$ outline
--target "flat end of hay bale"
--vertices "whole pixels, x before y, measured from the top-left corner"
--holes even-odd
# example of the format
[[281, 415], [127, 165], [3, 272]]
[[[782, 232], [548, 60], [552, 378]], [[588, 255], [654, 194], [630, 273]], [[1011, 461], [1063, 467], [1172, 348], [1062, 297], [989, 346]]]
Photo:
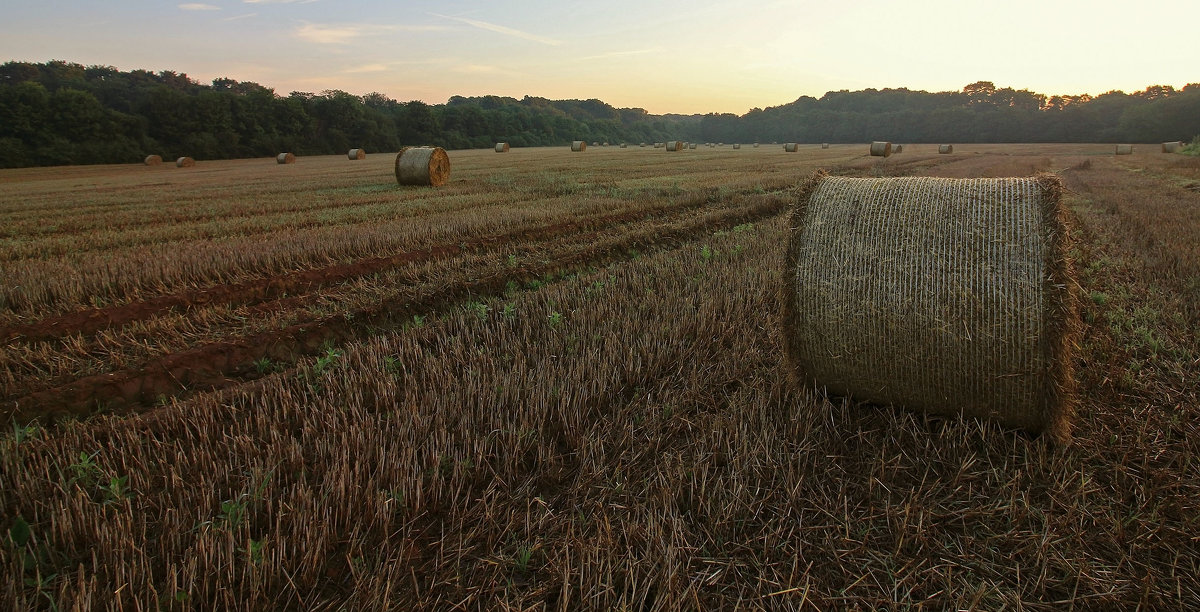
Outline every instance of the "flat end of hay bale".
[[448, 182], [450, 174], [450, 160], [445, 151], [439, 147], [404, 147], [397, 154], [395, 160], [395, 176], [399, 185], [409, 185], [438, 187]]
[[[964, 179], [913, 177], [871, 179], [831, 177], [820, 171], [795, 189], [795, 204], [790, 212], [782, 296], [785, 360], [794, 383], [877, 404], [891, 404], [934, 414], [983, 418], [1044, 435], [1058, 444], [1068, 443], [1076, 405], [1073, 354], [1079, 339], [1078, 292], [1069, 255], [1071, 239], [1060, 179], [1050, 174], [1022, 178]], [[974, 219], [969, 232], [960, 221], [965, 215]]]

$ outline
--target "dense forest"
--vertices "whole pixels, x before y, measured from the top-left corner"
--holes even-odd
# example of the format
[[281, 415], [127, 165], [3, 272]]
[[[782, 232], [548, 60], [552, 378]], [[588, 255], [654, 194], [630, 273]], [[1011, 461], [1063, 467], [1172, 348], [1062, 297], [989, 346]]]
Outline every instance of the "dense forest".
[[369, 151], [393, 151], [406, 144], [434, 144], [450, 149], [489, 147], [501, 140], [516, 146], [565, 145], [571, 141], [644, 142], [675, 138], [694, 141], [745, 142], [759, 141], [860, 142], [881, 139], [903, 142], [1153, 142], [1190, 139], [1200, 132], [1200, 82], [1179, 90], [1157, 85], [1137, 93], [1110, 92], [1097, 96], [1051, 96], [976, 82], [957, 92], [930, 92], [895, 89], [829, 92], [819, 99], [807, 96], [782, 106], [752, 110], [745, 114], [652, 115], [640, 108], [615, 108], [599, 100], [551, 100], [535, 97], [453, 97], [444, 104], [431, 105], [420, 101], [399, 102], [377, 92], [359, 96], [337, 90], [277, 94], [267, 86], [222, 78], [205, 85], [176, 72], [123, 71], [110, 67], [52, 61], [45, 63], [8, 62], [0, 66], [0, 168], [41, 165], [135, 162], [152, 153], [168, 158], [186, 155], [201, 159], [271, 156], [286, 150], [300, 155], [341, 153], [358, 146]]

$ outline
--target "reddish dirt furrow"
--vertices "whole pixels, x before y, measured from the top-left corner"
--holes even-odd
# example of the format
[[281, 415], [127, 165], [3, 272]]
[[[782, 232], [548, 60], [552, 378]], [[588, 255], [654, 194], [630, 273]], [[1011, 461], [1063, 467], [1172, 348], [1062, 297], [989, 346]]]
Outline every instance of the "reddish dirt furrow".
[[98, 410], [131, 410], [152, 405], [161, 398], [228, 387], [257, 377], [254, 362], [264, 357], [283, 362], [318, 353], [325, 345], [353, 340], [372, 330], [397, 326], [412, 320], [413, 315], [442, 311], [466, 299], [499, 295], [510, 282], [523, 282], [549, 274], [556, 274], [587, 265], [605, 265], [627, 258], [630, 249], [653, 251], [675, 248], [707, 232], [774, 216], [782, 212], [789, 203], [785, 197], [769, 196], [752, 205], [709, 218], [632, 234], [621, 240], [596, 243], [586, 233], [566, 248], [549, 251], [550, 263], [494, 272], [414, 298], [386, 301], [347, 317], [341, 314], [234, 341], [209, 344], [162, 357], [137, 368], [82, 378], [64, 386], [32, 394], [7, 404], [0, 411], [0, 420], [26, 422], [36, 418], [50, 419], [67, 415], [86, 416]]
[[481, 250], [507, 242], [550, 239], [617, 223], [648, 219], [697, 208], [708, 202], [711, 194], [699, 193], [682, 203], [650, 211], [638, 210], [561, 222], [543, 226], [479, 238], [458, 244], [445, 244], [426, 249], [405, 252], [390, 256], [365, 259], [258, 280], [194, 290], [111, 307], [90, 309], [49, 317], [33, 323], [0, 328], [0, 343], [15, 340], [35, 341], [57, 339], [73, 334], [90, 334], [106, 328], [117, 327], [163, 314], [171, 310], [218, 304], [251, 305], [285, 295], [310, 292], [324, 287], [399, 267]]

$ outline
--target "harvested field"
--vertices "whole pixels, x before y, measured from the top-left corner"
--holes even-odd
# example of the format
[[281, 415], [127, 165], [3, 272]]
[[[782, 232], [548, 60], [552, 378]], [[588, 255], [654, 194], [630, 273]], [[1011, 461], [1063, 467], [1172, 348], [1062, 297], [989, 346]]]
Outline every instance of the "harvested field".
[[[1102, 145], [971, 145], [955, 156], [920, 147], [881, 164], [858, 145], [811, 147], [784, 157], [774, 148], [702, 148], [682, 157], [617, 146], [564, 158], [561, 146], [496, 156], [492, 150], [449, 151], [454, 177], [438, 190], [397, 187], [392, 155], [304, 157], [304, 174], [263, 172], [259, 160], [209, 161], [184, 174], [131, 165], [0, 171], [0, 415], [10, 426], [0, 441], [0, 526], [6, 530], [0, 597], [16, 608], [130, 608], [469, 609], [845, 609], [849, 608], [1188, 609], [1200, 606], [1200, 463], [1200, 192], [1200, 160], [1143, 147], [1119, 158]], [[1066, 186], [1086, 328], [1075, 361], [1080, 401], [1070, 446], [980, 421], [860, 405], [792, 387], [783, 357], [780, 294], [793, 188], [820, 167], [837, 176], [993, 177], [1058, 172]]]

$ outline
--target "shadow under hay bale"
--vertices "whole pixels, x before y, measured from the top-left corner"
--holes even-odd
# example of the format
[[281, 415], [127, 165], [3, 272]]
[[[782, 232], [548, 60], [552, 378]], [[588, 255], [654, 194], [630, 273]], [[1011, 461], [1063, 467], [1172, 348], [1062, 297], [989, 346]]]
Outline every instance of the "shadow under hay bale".
[[191, 167], [195, 167], [195, 161], [193, 158], [184, 156], [177, 158], [176, 163], [176, 167], [180, 168]]
[[364, 149], [358, 148], [349, 150], [347, 155], [349, 160], [360, 160], [365, 159], [366, 154]]
[[892, 149], [892, 145], [890, 142], [880, 141], [874, 141], [870, 146], [870, 155], [875, 156], [888, 157], [893, 153]]
[[952, 154], [954, 149], [953, 145], [947, 144], [939, 145], [938, 152], [940, 154]]
[[291, 164], [295, 162], [296, 158], [294, 154], [289, 152], [284, 153], [279, 153], [276, 157], [277, 164], [283, 165], [284, 164]]
[[162, 157], [159, 155], [148, 155], [144, 160], [144, 165], [150, 166], [154, 166], [161, 165], [163, 161]]
[[1069, 258], [1070, 240], [1059, 180], [1050, 174], [1024, 178], [956, 179], [917, 177], [867, 179], [828, 176], [820, 172], [803, 186], [791, 216], [784, 277], [784, 334], [788, 361], [798, 383], [878, 404], [891, 404], [938, 415], [967, 415], [1050, 435], [1055, 442], [1068, 442], [1074, 410], [1074, 382], [1071, 362], [1079, 331], [1076, 286]]
[[587, 146], [586, 142], [582, 141], [573, 141], [570, 149], [574, 152], [581, 152], [586, 151]]
[[443, 185], [449, 180], [450, 172], [450, 164], [449, 157], [441, 147], [404, 147], [397, 154], [395, 160], [395, 174], [398, 184], [403, 185], [430, 186], [437, 187]]

